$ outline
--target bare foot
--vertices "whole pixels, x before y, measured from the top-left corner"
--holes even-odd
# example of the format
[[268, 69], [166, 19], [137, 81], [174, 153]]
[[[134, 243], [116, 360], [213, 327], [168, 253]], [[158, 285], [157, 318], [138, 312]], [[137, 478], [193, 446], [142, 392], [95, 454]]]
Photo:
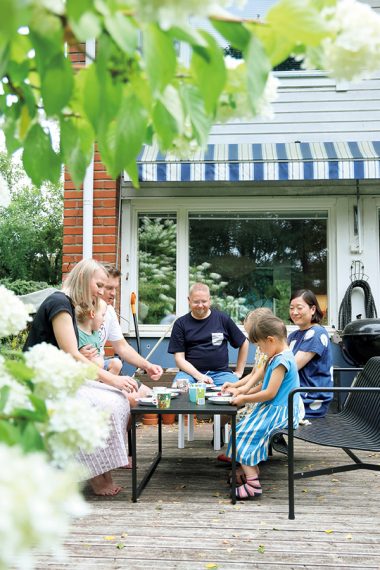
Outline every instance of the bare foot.
[[122, 466], [122, 468], [127, 469], [132, 469], [133, 464], [132, 463], [132, 456], [128, 456], [128, 465]]
[[89, 481], [91, 488], [95, 495], [102, 496], [113, 496], [120, 492], [122, 487], [114, 484], [110, 472], [97, 476], [96, 476]]

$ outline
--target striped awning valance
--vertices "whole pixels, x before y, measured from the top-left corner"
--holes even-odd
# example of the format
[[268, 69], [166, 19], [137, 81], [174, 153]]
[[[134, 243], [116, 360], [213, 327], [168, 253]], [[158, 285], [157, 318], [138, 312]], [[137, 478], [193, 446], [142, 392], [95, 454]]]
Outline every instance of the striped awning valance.
[[179, 158], [172, 153], [162, 154], [155, 146], [145, 146], [138, 157], [139, 181], [144, 182], [214, 182], [313, 180], [380, 179], [380, 141], [370, 142], [360, 142], [269, 143], [261, 144], [210, 144], [205, 150], [197, 152], [188, 158]]

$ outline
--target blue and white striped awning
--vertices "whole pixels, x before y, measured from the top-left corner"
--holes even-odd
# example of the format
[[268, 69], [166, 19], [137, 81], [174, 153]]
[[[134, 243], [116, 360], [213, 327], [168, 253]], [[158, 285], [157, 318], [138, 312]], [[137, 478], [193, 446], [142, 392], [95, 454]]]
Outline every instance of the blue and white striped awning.
[[169, 153], [164, 155], [155, 146], [145, 146], [138, 158], [139, 181], [144, 182], [214, 182], [313, 180], [380, 179], [380, 141], [373, 142], [339, 142], [240, 144], [210, 144], [205, 150], [194, 153], [191, 157], [184, 159]]

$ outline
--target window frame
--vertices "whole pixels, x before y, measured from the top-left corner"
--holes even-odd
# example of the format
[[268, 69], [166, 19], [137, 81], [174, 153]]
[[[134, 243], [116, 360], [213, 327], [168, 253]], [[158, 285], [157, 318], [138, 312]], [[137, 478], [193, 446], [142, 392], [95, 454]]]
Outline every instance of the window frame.
[[[121, 299], [122, 328], [124, 333], [134, 336], [133, 320], [128, 300], [132, 291], [136, 293], [138, 299], [138, 214], [142, 212], [147, 213], [177, 213], [177, 264], [176, 287], [176, 315], [182, 315], [188, 312], [187, 298], [189, 283], [188, 277], [189, 259], [189, 212], [204, 212], [208, 210], [223, 212], [240, 212], [252, 211], [260, 213], [270, 211], [280, 212], [284, 214], [297, 211], [312, 211], [317, 210], [327, 212], [327, 285], [329, 325], [334, 322], [337, 308], [336, 288], [332, 287], [332, 283], [337, 283], [337, 263], [336, 224], [337, 206], [335, 197], [302, 197], [301, 201], [299, 197], [223, 197], [217, 199], [205, 196], [201, 198], [197, 197], [169, 198], [152, 199], [147, 197], [122, 200], [122, 218], [121, 265], [122, 272]], [[139, 325], [140, 336], [145, 337], [151, 336], [155, 337], [160, 336], [168, 330], [168, 325], [147, 325]]]

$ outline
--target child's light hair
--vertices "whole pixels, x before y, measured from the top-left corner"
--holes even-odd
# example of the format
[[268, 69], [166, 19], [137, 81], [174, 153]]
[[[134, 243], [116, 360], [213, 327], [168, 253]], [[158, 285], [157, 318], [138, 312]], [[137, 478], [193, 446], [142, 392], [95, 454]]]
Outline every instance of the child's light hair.
[[267, 307], [259, 307], [249, 312], [246, 316], [244, 320], [244, 327], [247, 332], [249, 331], [255, 321], [266, 315], [273, 315], [273, 314], [272, 310]]
[[93, 259], [85, 259], [78, 262], [70, 272], [63, 284], [62, 291], [69, 296], [74, 306], [75, 307], [79, 305], [90, 310], [93, 305], [93, 298], [91, 292], [91, 280], [95, 272], [99, 270], [105, 271], [102, 265]]
[[275, 337], [281, 340], [287, 340], [287, 331], [286, 327], [284, 323], [281, 319], [277, 317], [273, 315], [262, 315], [262, 317], [254, 320], [248, 334], [249, 335], [249, 339], [252, 343], [256, 343], [261, 340], [264, 340], [270, 336]]
[[102, 305], [107, 303], [103, 299], [96, 297], [92, 302], [92, 306], [88, 307], [83, 305], [77, 305], [75, 308], [75, 312], [77, 321], [82, 324], [92, 318], [91, 312], [97, 313], [101, 309]]

